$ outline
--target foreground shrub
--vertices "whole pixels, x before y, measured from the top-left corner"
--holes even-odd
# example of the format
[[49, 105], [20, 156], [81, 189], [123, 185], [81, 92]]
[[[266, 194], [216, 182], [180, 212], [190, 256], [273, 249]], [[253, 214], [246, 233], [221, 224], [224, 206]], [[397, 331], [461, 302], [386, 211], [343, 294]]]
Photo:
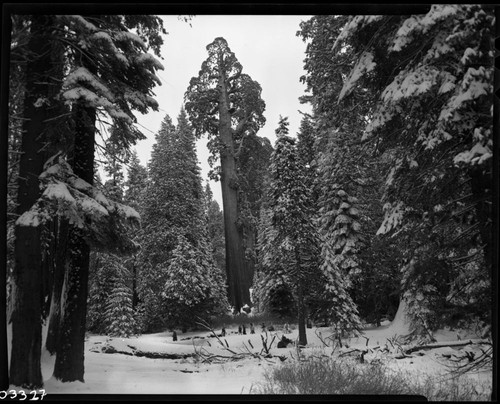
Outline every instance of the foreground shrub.
[[255, 394], [319, 394], [344, 395], [353, 394], [376, 395], [419, 395], [433, 401], [456, 401], [489, 400], [489, 392], [482, 386], [478, 386], [465, 376], [442, 380], [438, 380], [435, 376], [425, 376], [423, 381], [408, 373], [394, 371], [389, 369], [384, 364], [361, 364], [352, 360], [324, 356], [320, 357], [313, 357], [287, 363], [274, 369], [267, 374], [264, 382], [253, 386], [251, 392]]

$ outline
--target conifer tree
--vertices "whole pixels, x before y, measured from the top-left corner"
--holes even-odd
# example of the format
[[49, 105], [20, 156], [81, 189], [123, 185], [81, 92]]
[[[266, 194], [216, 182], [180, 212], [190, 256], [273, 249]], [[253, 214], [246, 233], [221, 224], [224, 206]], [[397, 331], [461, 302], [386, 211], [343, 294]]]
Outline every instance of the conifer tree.
[[[272, 271], [274, 266], [280, 268], [285, 282], [291, 290], [296, 302], [299, 333], [299, 344], [307, 345], [306, 328], [306, 299], [311, 284], [310, 279], [318, 275], [316, 257], [317, 236], [313, 220], [313, 206], [311, 202], [310, 189], [306, 188], [304, 180], [305, 168], [302, 164], [297, 152], [295, 140], [288, 136], [288, 119], [280, 117], [280, 123], [276, 131], [277, 139], [271, 159], [270, 207], [271, 211], [271, 225], [273, 229], [269, 235], [267, 254], [264, 255], [264, 264]], [[279, 253], [272, 253], [269, 248], [274, 248]]]
[[192, 78], [185, 95], [186, 109], [198, 137], [208, 134], [208, 146], [211, 152], [209, 162], [213, 166], [217, 160], [221, 165], [214, 167], [211, 173], [213, 178], [221, 181], [225, 230], [226, 254], [226, 266], [230, 300], [237, 313], [244, 304], [250, 303], [247, 267], [245, 259], [245, 246], [241, 215], [242, 208], [239, 196], [241, 180], [238, 175], [237, 154], [245, 136], [256, 133], [265, 121], [263, 114], [265, 105], [261, 97], [261, 86], [248, 75], [242, 72], [242, 66], [224, 38], [219, 37], [207, 46], [208, 58], [203, 62], [198, 76]]
[[122, 337], [128, 337], [134, 334], [136, 329], [135, 324], [135, 318], [132, 303], [132, 291], [130, 287], [130, 275], [127, 269], [123, 263], [123, 258], [111, 254], [108, 259], [108, 263], [111, 267], [113, 272], [113, 286], [107, 299], [105, 309], [105, 314], [106, 333], [111, 336]]
[[222, 280], [222, 274], [214, 265], [207, 246], [201, 243], [201, 249], [193, 246], [184, 236], [180, 235], [167, 269], [162, 294], [166, 308], [167, 324], [170, 328], [181, 327], [184, 331], [190, 326], [195, 325], [199, 318], [206, 318], [211, 315], [224, 313], [229, 306], [226, 295], [225, 286]]
[[[127, 178], [125, 194], [124, 200], [127, 205], [133, 207], [143, 218], [143, 211], [145, 203], [145, 199], [148, 180], [147, 168], [141, 165], [135, 149], [131, 155]], [[138, 251], [126, 260], [126, 264], [131, 274], [132, 290], [132, 306], [136, 313], [136, 326], [138, 331], [143, 328], [141, 324], [143, 314], [138, 312], [138, 274], [140, 262]], [[144, 231], [142, 226], [133, 236], [133, 240], [140, 244], [144, 237]]]
[[[143, 222], [144, 232], [141, 255], [142, 268], [140, 274], [139, 297], [146, 313], [146, 329], [151, 330], [163, 327], [169, 319], [168, 309], [173, 317], [175, 307], [169, 308], [164, 301], [172, 297], [163, 293], [171, 273], [169, 270], [174, 251], [178, 246], [180, 235], [184, 238], [193, 251], [197, 251], [204, 256], [204, 260], [212, 260], [211, 251], [206, 236], [205, 198], [196, 154], [194, 133], [183, 110], [179, 114], [177, 128], [173, 125], [170, 117], [166, 116], [157, 135], [157, 142], [153, 148], [149, 169], [149, 184], [146, 192]], [[205, 282], [209, 282], [213, 271], [207, 269]]]

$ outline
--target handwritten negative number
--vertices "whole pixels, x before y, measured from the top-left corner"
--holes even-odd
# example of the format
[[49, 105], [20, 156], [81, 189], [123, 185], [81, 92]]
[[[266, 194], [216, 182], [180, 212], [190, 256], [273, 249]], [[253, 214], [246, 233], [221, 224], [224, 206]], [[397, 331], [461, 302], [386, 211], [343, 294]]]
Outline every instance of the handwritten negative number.
[[[23, 401], [27, 399], [29, 397], [28, 396], [25, 391], [21, 390], [20, 391], [12, 390], [7, 391], [1, 390], [0, 393], [0, 400], [4, 400], [8, 397], [12, 399], [14, 399], [19, 395], [19, 401]], [[38, 392], [34, 390], [29, 393], [33, 397], [28, 399], [31, 401], [38, 400], [43, 400], [43, 399], [46, 394], [45, 390], [41, 389], [39, 390], [40, 396], [40, 397], [37, 396]]]

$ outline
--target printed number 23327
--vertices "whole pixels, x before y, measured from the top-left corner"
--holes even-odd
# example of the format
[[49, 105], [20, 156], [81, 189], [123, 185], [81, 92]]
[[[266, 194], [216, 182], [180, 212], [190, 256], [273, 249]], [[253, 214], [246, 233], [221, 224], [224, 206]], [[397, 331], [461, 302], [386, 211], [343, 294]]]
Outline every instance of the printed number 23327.
[[42, 400], [46, 394], [45, 390], [41, 389], [37, 391], [34, 390], [28, 393], [22, 390], [18, 391], [14, 390], [0, 391], [0, 400], [7, 399], [5, 398], [16, 399], [22, 401], [27, 399], [30, 400]]

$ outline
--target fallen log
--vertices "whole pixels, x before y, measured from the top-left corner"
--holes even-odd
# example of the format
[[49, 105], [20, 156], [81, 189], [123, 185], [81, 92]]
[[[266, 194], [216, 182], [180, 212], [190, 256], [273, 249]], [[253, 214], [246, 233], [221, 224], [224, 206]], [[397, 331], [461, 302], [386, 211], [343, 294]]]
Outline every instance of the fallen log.
[[[134, 347], [130, 345], [127, 346], [132, 349], [132, 352], [128, 351], [122, 351], [117, 349], [111, 345], [105, 345], [101, 347], [100, 352], [108, 354], [122, 354], [130, 356], [145, 357], [153, 359], [185, 359], [189, 357], [194, 357], [196, 354], [180, 354], [161, 352], [150, 352], [138, 350]], [[94, 350], [95, 353], [100, 351]]]
[[456, 347], [460, 347], [473, 344], [484, 344], [491, 345], [491, 341], [481, 340], [471, 340], [465, 341], [466, 340], [453, 341], [438, 343], [433, 343], [422, 345], [420, 345], [405, 349], [404, 352], [406, 354], [410, 354], [416, 351], [421, 350], [427, 350], [446, 347], [450, 347], [452, 348]]

